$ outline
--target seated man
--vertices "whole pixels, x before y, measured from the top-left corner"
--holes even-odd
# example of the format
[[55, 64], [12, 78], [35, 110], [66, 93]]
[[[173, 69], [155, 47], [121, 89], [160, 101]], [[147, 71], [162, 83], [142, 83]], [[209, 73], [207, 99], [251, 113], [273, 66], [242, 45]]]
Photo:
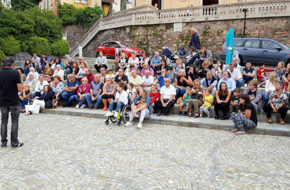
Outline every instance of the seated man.
[[210, 71], [208, 71], [206, 75], [206, 77], [201, 80], [202, 88], [205, 89], [211, 89], [212, 91], [212, 93], [210, 94], [215, 95], [216, 88], [217, 84], [217, 80], [213, 77], [213, 73]]
[[271, 116], [273, 112], [276, 113], [280, 113], [281, 115], [280, 123], [283, 124], [285, 124], [285, 116], [286, 118], [288, 108], [287, 107], [288, 100], [288, 96], [286, 92], [283, 90], [284, 86], [283, 82], [279, 82], [281, 81], [275, 83], [275, 89], [270, 95], [270, 96], [268, 104], [265, 105], [264, 110], [266, 113], [268, 119], [268, 123], [272, 123], [272, 121]]
[[230, 72], [231, 76], [230, 78], [234, 80], [236, 82], [236, 86], [237, 88], [241, 88], [242, 84], [242, 76], [240, 70], [235, 68], [233, 64], [232, 63], [229, 65], [229, 69], [228, 71]]
[[167, 78], [170, 79], [171, 77], [167, 72], [167, 70], [163, 68], [162, 70], [161, 68], [161, 73], [157, 78], [155, 81], [155, 84], [159, 84], [159, 89], [161, 89], [164, 85], [165, 78], [166, 80]]
[[48, 85], [48, 82], [44, 80], [43, 76], [41, 74], [38, 78], [38, 82], [36, 84], [35, 90], [33, 96], [34, 99], [37, 95], [39, 97], [44, 94], [44, 86]]
[[37, 82], [38, 82], [37, 78], [35, 78], [33, 73], [29, 73], [27, 78], [25, 82], [23, 83], [29, 85], [30, 89], [30, 92], [33, 93], [36, 87]]
[[223, 78], [219, 80], [219, 82], [217, 88], [219, 89], [221, 83], [224, 82], [226, 83], [228, 90], [230, 90], [232, 93], [236, 87], [236, 84], [234, 80], [230, 78], [229, 79], [230, 73], [228, 71], [224, 71], [223, 74]]
[[243, 70], [243, 79], [245, 82], [245, 86], [247, 86], [250, 81], [253, 80], [253, 79], [255, 75], [255, 69], [251, 66], [251, 62], [247, 62], [246, 65], [246, 66]]
[[117, 83], [121, 83], [125, 85], [127, 85], [127, 84], [129, 81], [127, 76], [125, 75], [124, 74], [124, 70], [123, 69], [119, 69], [118, 73], [119, 74], [115, 76], [115, 82]]
[[[102, 98], [102, 96], [101, 96], [104, 83], [102, 82], [100, 78], [100, 74], [96, 74], [94, 77], [94, 81], [90, 83], [90, 93], [85, 95], [87, 96], [85, 97], [89, 107], [92, 109], [94, 108], [97, 109], [100, 102], [101, 102]], [[93, 105], [93, 102], [96, 101], [95, 105]]]
[[63, 103], [63, 107], [70, 106], [71, 106], [73, 101], [75, 100], [75, 96], [80, 84], [79, 83], [79, 82], [75, 80], [75, 76], [71, 74], [68, 75], [68, 80], [69, 80], [64, 90], [64, 91], [61, 96], [64, 101]]
[[154, 56], [151, 60], [151, 66], [155, 72], [156, 72], [161, 65], [161, 60], [163, 59], [159, 56], [159, 52], [155, 52], [154, 55]]
[[100, 70], [102, 66], [103, 67], [107, 69], [107, 59], [104, 55], [103, 57], [103, 52], [99, 52], [99, 57], [97, 57], [96, 61], [94, 66], [98, 74], [99, 72], [100, 74]]
[[151, 88], [154, 82], [154, 79], [152, 75], [150, 75], [150, 71], [147, 70], [145, 73], [145, 74], [142, 78], [142, 87], [150, 92], [151, 90]]
[[154, 110], [158, 111], [158, 114], [156, 115], [160, 115], [163, 113], [164, 115], [168, 115], [170, 111], [170, 109], [174, 106], [175, 102], [176, 89], [170, 84], [171, 80], [172, 79], [166, 78], [165, 81], [165, 85], [161, 88], [160, 93], [160, 98], [156, 103], [154, 107]]
[[131, 75], [129, 79], [129, 83], [135, 84], [134, 85], [134, 86], [138, 86], [142, 84], [142, 80], [140, 76], [138, 75], [137, 74], [135, 70], [133, 70], [132, 72], [131, 70]]

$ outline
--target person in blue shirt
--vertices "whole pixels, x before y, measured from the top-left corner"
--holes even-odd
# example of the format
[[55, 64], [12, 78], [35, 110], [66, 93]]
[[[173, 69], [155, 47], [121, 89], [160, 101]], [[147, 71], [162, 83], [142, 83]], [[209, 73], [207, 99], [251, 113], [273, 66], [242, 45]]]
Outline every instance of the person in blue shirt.
[[163, 85], [164, 87], [165, 82], [165, 79], [168, 78], [170, 79], [171, 77], [167, 72], [167, 70], [163, 68], [162, 70], [161, 68], [161, 73], [157, 78], [155, 81], [155, 84], [159, 84], [159, 90]]
[[51, 59], [45, 54], [47, 53], [43, 53], [42, 56], [42, 58], [41, 58], [39, 63], [37, 64], [36, 65], [36, 66], [38, 73], [42, 73], [45, 68], [45, 67], [47, 63], [50, 64]]
[[78, 90], [79, 86], [80, 85], [78, 81], [76, 81], [74, 75], [70, 74], [68, 76], [69, 81], [66, 86], [64, 90], [64, 91], [61, 96], [63, 101], [63, 107], [70, 106], [71, 106], [73, 101], [76, 100], [78, 101], [78, 96], [77, 98], [76, 91]]
[[230, 73], [228, 71], [224, 71], [223, 74], [223, 78], [219, 80], [218, 86], [217, 87], [219, 88], [221, 83], [224, 82], [225, 82], [229, 91], [233, 92], [236, 87], [236, 82], [232, 79], [230, 77]]
[[163, 59], [159, 56], [159, 52], [155, 52], [154, 56], [151, 60], [151, 66], [154, 70], [156, 72], [161, 65], [161, 60]]

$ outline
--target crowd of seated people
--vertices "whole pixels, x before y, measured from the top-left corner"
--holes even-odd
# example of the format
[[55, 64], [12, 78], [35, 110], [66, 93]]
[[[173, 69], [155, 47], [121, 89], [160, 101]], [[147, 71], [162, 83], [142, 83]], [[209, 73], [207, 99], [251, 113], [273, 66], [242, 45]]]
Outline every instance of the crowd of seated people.
[[[194, 64], [186, 65], [181, 59], [177, 59], [172, 70], [173, 76], [170, 76], [167, 61], [156, 52], [151, 59], [145, 52], [141, 61], [134, 52], [128, 60], [125, 53], [116, 56], [114, 68], [109, 69], [106, 57], [100, 52], [95, 64], [95, 75], [89, 70], [88, 65], [81, 56], [78, 61], [74, 61], [69, 58], [64, 62], [60, 59], [52, 59], [43, 52], [40, 59], [35, 53], [30, 60], [26, 60], [23, 68], [18, 69], [25, 88], [20, 94], [22, 112], [29, 114], [39, 111], [39, 108], [51, 108], [60, 105], [67, 107], [74, 105], [79, 109], [87, 108], [94, 109], [100, 108], [107, 111], [107, 116], [116, 116], [123, 105], [130, 105], [131, 109], [130, 120], [126, 125], [131, 126], [134, 117], [140, 117], [137, 127], [141, 129], [144, 118], [156, 113], [160, 115], [169, 115], [173, 106], [178, 103], [180, 115], [185, 115], [191, 117], [212, 117], [223, 120], [232, 119], [236, 126], [237, 132], [243, 133], [244, 129], [238, 119], [248, 123], [250, 128], [257, 124], [256, 116], [250, 115], [265, 112], [268, 123], [272, 122], [271, 115], [278, 112], [281, 116], [280, 123], [285, 125], [285, 118], [287, 114], [290, 89], [290, 63], [286, 67], [284, 62], [279, 62], [276, 68], [268, 68], [262, 64], [256, 71], [249, 61], [242, 68], [235, 57], [229, 65], [225, 65], [223, 61], [219, 60], [214, 64], [209, 53], [196, 59]], [[210, 51], [203, 47], [201, 54]], [[194, 55], [198, 52], [194, 50]]]

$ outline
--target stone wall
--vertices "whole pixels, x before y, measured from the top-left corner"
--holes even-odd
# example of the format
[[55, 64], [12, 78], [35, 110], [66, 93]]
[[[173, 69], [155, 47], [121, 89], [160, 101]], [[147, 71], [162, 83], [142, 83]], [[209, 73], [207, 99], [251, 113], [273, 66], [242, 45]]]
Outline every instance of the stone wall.
[[85, 34], [87, 29], [83, 27], [75, 26], [67, 26], [66, 28], [65, 26], [63, 33], [65, 37], [66, 35], [68, 43], [70, 47], [73, 47], [76, 43], [76, 42], [80, 41], [81, 37]]
[[[235, 37], [241, 37], [243, 33], [243, 20], [231, 20], [229, 21], [200, 22], [190, 23], [183, 23], [183, 28], [182, 32], [174, 32], [173, 24], [154, 25], [138, 26], [134, 26], [115, 29], [108, 30], [99, 32], [95, 38], [83, 49], [83, 55], [86, 57], [94, 57], [96, 54], [96, 49], [101, 42], [108, 40], [115, 40], [128, 41], [137, 46], [144, 49], [151, 54], [155, 51], [161, 51], [163, 46], [168, 46], [173, 50], [180, 47], [185, 47], [188, 51], [188, 45], [191, 36], [189, 30], [193, 25], [198, 31], [202, 46], [204, 46], [213, 51], [214, 57], [218, 57], [222, 45], [225, 41], [225, 35], [229, 28], [235, 29]], [[290, 47], [290, 17], [285, 17], [283, 18], [274, 18], [252, 19], [247, 20], [247, 26], [246, 35], [250, 37], [261, 37], [270, 38], [278, 41], [289, 47]]]

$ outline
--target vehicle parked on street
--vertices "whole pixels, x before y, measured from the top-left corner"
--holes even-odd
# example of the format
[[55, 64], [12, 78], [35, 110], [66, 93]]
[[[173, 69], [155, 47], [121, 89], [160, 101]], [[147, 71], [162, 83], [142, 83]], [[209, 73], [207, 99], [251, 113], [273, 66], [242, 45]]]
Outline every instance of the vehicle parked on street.
[[137, 57], [141, 57], [144, 51], [143, 49], [135, 47], [131, 44], [127, 42], [117, 41], [105, 41], [100, 44], [96, 51], [96, 57], [98, 57], [99, 53], [99, 52], [103, 52], [103, 55], [110, 58], [115, 58], [116, 52], [122, 51], [120, 52], [125, 52], [127, 56], [127, 58], [130, 58], [132, 53], [135, 52]]
[[[274, 40], [266, 38], [234, 38], [234, 46], [233, 48], [239, 52], [240, 64], [244, 66], [246, 62], [250, 62], [254, 65], [259, 65], [263, 63], [267, 65], [272, 65], [276, 66], [279, 61], [284, 61], [286, 64], [290, 62], [290, 49], [286, 46]], [[221, 49], [220, 59], [225, 60], [228, 48], [225, 43], [224, 43]]]

